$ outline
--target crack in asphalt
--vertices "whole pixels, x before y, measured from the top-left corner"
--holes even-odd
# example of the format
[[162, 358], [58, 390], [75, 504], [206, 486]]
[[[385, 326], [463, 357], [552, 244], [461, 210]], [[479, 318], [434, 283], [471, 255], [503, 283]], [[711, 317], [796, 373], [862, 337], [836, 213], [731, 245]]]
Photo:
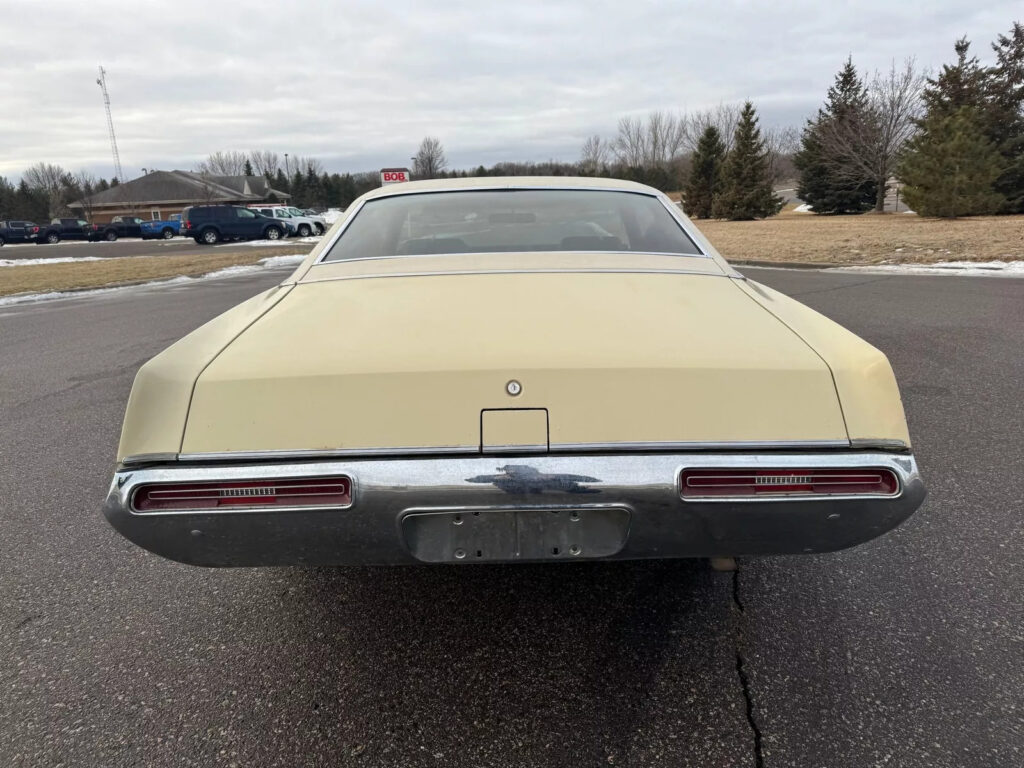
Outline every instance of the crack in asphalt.
[[762, 733], [754, 715], [754, 709], [749, 677], [746, 668], [743, 653], [743, 629], [745, 610], [739, 595], [739, 560], [733, 572], [732, 596], [734, 605], [738, 613], [736, 625], [736, 669], [745, 702], [747, 720], [753, 735], [754, 745], [755, 768], [764, 768], [763, 742]]

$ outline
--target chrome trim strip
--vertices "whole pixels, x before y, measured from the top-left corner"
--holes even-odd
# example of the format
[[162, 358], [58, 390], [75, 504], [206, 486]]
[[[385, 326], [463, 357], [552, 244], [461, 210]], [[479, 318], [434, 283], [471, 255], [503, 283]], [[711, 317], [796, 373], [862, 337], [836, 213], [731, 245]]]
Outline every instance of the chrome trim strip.
[[197, 461], [233, 461], [279, 459], [283, 460], [315, 458], [319, 459], [335, 457], [339, 458], [420, 456], [443, 455], [480, 455], [480, 444], [432, 447], [391, 447], [348, 449], [270, 450], [178, 453], [178, 461], [184, 462]]
[[850, 444], [852, 448], [867, 450], [871, 449], [909, 451], [911, 446], [902, 440], [894, 439], [857, 438], [851, 440]]
[[[693, 236], [686, 222], [664, 194], [652, 188], [650, 191], [612, 187], [595, 187], [587, 186], [489, 185], [446, 189], [418, 190], [405, 190], [397, 189], [362, 199], [345, 211], [345, 222], [322, 248], [319, 257], [309, 266], [316, 266], [324, 263], [344, 263], [357, 260], [371, 260], [385, 258], [407, 258], [407, 256], [367, 257], [359, 259], [340, 259], [327, 262], [326, 257], [365, 204], [371, 201], [385, 199], [389, 197], [411, 195], [448, 194], [466, 192], [519, 190], [524, 191], [580, 191], [613, 192], [640, 195], [654, 198], [661, 202], [685, 235], [698, 250], [699, 254], [663, 254], [674, 256], [681, 256], [695, 258], [712, 258], [700, 245], [699, 239]], [[416, 254], [412, 256], [468, 255], [466, 254]], [[644, 253], [643, 252], [630, 252], [609, 252], [610, 253]]]
[[[426, 447], [397, 447], [236, 451], [208, 452], [184, 452], [177, 454], [153, 454], [127, 457], [121, 461], [121, 465], [132, 465], [147, 461], [144, 456], [166, 455], [168, 460], [181, 462], [312, 459], [345, 458], [360, 458], [445, 455], [480, 456], [480, 444], [473, 445]], [[550, 453], [589, 453], [612, 452], [634, 453], [647, 452], [679, 452], [721, 450], [730, 451], [850, 448], [850, 442], [845, 440], [812, 440], [808, 441], [701, 441], [645, 442], [571, 443], [550, 443]]]
[[543, 455], [547, 453], [549, 445], [537, 443], [535, 444], [511, 445], [485, 445], [480, 449], [480, 453], [485, 456], [504, 454], [524, 454]]
[[155, 453], [139, 454], [125, 457], [120, 463], [123, 465], [130, 465], [146, 463], [151, 463], [172, 462], [178, 459], [179, 454], [172, 452], [165, 452], [163, 453]]
[[[615, 250], [564, 250], [560, 249], [553, 251], [475, 251], [440, 253], [419, 253], [396, 255], [372, 256], [333, 260], [324, 262], [328, 264], [345, 264], [357, 262], [433, 258], [438, 257], [442, 258], [450, 256], [471, 256], [475, 257], [490, 256], [497, 256], [501, 257], [512, 256], [545, 254], [549, 253], [562, 254], [629, 256], [661, 256], [677, 258], [711, 259], [703, 253], [693, 254], [666, 252]], [[625, 268], [621, 271], [631, 271]]]
[[386, 272], [318, 278], [308, 281], [317, 283], [350, 280], [417, 277], [471, 275], [528, 274], [656, 274], [693, 275], [717, 278], [728, 278], [732, 276], [722, 273], [715, 273], [693, 270], [632, 269], [590, 268], [569, 269], [557, 268], [546, 269], [542, 268], [532, 269], [488, 269], [483, 267], [479, 269], [402, 272], [390, 273]]
[[850, 448], [849, 440], [811, 440], [809, 441], [767, 441], [677, 442], [633, 442], [611, 443], [552, 443], [550, 448], [553, 453], [598, 452], [646, 452], [728, 450], [752, 450], [777, 449], [782, 450], [830, 448]]

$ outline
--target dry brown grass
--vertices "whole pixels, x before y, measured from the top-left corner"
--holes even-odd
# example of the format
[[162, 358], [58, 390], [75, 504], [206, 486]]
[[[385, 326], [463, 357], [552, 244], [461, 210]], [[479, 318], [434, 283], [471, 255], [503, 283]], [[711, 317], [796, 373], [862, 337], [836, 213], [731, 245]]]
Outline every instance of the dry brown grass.
[[785, 211], [778, 216], [761, 221], [735, 222], [716, 220], [696, 220], [695, 224], [728, 260], [741, 260], [842, 264], [923, 263], [950, 261], [1024, 260], [1024, 216], [977, 217], [951, 220], [922, 218], [911, 214], [868, 214], [857, 216], [823, 216]]
[[209, 250], [184, 254], [114, 258], [97, 261], [84, 261], [37, 265], [0, 267], [0, 296], [24, 293], [40, 293], [132, 284], [180, 276], [196, 276], [233, 266], [254, 264], [267, 257], [305, 252], [311, 249], [311, 244], [296, 244], [280, 247], [255, 247], [244, 253], [220, 253]]

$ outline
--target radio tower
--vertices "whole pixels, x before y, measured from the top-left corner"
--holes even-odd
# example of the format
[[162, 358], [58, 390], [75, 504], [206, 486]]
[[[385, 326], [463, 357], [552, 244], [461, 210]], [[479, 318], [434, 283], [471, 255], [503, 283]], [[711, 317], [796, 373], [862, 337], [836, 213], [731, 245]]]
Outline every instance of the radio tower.
[[115, 171], [118, 180], [123, 183], [127, 180], [124, 177], [121, 165], [112, 118], [109, 94], [106, 85], [104, 68], [100, 65], [99, 70], [100, 76], [95, 82], [101, 87], [106, 113], [107, 123]]

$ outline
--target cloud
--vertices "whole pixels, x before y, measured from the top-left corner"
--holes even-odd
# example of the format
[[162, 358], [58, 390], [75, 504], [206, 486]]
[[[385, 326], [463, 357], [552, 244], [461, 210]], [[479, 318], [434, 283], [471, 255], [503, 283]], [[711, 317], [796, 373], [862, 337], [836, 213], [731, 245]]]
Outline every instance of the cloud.
[[[939, 0], [822, 5], [818, 2], [631, 2], [528, 0], [506, 3], [412, 1], [327, 3], [304, 0], [234, 4], [180, 0], [174, 3], [48, 2], [33, 18], [33, 34], [14, 39], [5, 34], [0, 59], [6, 82], [0, 126], [0, 174], [13, 175], [39, 159], [111, 176], [110, 154], [96, 68], [106, 66], [121, 157], [127, 174], [136, 175], [141, 167], [189, 168], [212, 150], [257, 148], [320, 157], [330, 169], [356, 171], [406, 163], [424, 134], [440, 136], [456, 168], [505, 160], [575, 159], [585, 135], [612, 134], [619, 116], [657, 109], [690, 110], [750, 97], [759, 106], [765, 124], [799, 124], [818, 106], [834, 74], [849, 53], [861, 68], [874, 69], [911, 55], [932, 68], [951, 58], [953, 40], [966, 33], [983, 59], [995, 34], [1007, 31], [1020, 7], [1016, 3]], [[21, 18], [24, 4], [0, 0], [1, 18]]]

